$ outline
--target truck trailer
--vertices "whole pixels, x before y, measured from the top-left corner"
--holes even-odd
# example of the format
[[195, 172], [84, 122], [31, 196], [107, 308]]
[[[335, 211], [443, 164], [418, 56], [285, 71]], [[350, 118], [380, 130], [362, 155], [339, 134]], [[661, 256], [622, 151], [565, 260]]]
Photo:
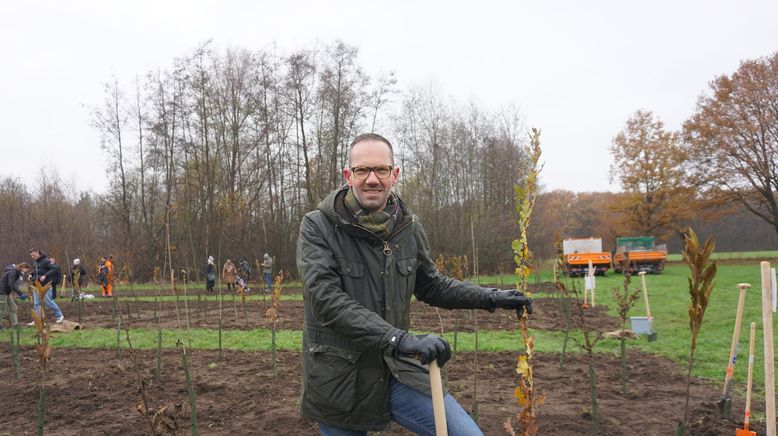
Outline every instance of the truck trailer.
[[569, 277], [583, 276], [588, 274], [590, 261], [594, 270], [594, 274], [604, 276], [606, 272], [611, 266], [611, 253], [603, 251], [601, 238], [593, 238], [577, 238], [565, 239], [563, 242], [563, 253], [566, 272]]
[[620, 273], [624, 271], [628, 271], [634, 274], [643, 271], [647, 273], [656, 274], [661, 273], [664, 268], [668, 252], [665, 244], [656, 245], [656, 238], [648, 236], [640, 236], [638, 237], [620, 237], [616, 239], [616, 251], [613, 257], [613, 263], [614, 271]]

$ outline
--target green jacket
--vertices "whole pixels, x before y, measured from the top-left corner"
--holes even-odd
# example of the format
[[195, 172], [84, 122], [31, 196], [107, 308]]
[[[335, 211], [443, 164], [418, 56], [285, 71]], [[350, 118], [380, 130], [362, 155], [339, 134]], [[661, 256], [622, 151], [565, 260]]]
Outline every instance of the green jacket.
[[388, 339], [398, 329], [409, 330], [411, 294], [431, 305], [449, 309], [462, 308], [489, 308], [484, 294], [489, 290], [440, 275], [431, 258], [427, 239], [419, 220], [400, 202], [404, 216], [386, 240], [347, 219], [343, 199], [348, 188], [342, 187], [332, 193], [319, 204], [318, 210], [308, 213], [302, 220], [297, 248], [297, 266], [304, 285], [304, 323], [302, 365], [303, 378], [301, 407], [303, 416], [340, 428], [364, 431], [383, 430], [389, 422], [388, 385], [390, 376], [421, 392], [430, 393], [428, 370], [414, 359], [392, 356]]

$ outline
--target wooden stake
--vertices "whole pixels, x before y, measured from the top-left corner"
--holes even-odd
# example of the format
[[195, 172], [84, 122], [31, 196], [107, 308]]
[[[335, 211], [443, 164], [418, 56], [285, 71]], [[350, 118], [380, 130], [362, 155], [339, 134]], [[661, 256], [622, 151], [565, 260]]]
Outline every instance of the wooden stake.
[[436, 436], [446, 436], [448, 435], [443, 394], [442, 382], [440, 369], [435, 359], [429, 365], [429, 371], [431, 386], [436, 434]]
[[749, 352], [747, 386], [747, 391], [745, 411], [744, 424], [745, 431], [749, 429], [751, 399], [753, 368], [755, 343], [755, 322], [751, 322], [750, 327]]
[[646, 281], [645, 277], [646, 273], [645, 271], [641, 271], [637, 274], [641, 276], [642, 287], [646, 311], [647, 320], [652, 321], [652, 317], [650, 311], [649, 301], [648, 297]]
[[592, 308], [596, 307], [595, 298], [595, 287], [594, 270], [591, 259], [588, 262], [588, 277], [590, 278], [591, 286], [591, 290], [590, 288], [591, 294]]
[[775, 391], [774, 354], [773, 324], [772, 315], [772, 276], [769, 262], [763, 261], [761, 266], [762, 299], [764, 350], [764, 362], [766, 406], [766, 436], [776, 436], [776, 414]]

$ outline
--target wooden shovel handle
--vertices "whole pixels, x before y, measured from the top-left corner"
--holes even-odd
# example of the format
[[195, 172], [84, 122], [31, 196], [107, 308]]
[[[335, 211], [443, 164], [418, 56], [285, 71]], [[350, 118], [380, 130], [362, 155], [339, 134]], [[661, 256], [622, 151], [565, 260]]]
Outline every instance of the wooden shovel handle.
[[440, 369], [435, 359], [429, 365], [429, 371], [431, 386], [431, 390], [434, 414], [436, 436], [448, 436], [447, 428], [441, 374]]
[[738, 346], [743, 314], [746, 292], [749, 287], [750, 289], [750, 284], [741, 283], [736, 286], [739, 288], [739, 296], [735, 323], [732, 340], [730, 353], [726, 371], [723, 396], [727, 398], [729, 389], [728, 384], [732, 377], [735, 356]]

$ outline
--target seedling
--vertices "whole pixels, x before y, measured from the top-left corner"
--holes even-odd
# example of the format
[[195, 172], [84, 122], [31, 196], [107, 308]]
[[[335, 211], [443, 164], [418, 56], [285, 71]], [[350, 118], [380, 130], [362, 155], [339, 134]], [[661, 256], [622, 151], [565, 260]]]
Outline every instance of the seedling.
[[[519, 223], [520, 237], [512, 242], [517, 279], [517, 290], [529, 295], [527, 291], [528, 285], [528, 278], [531, 272], [531, 253], [528, 246], [527, 233], [538, 189], [537, 183], [539, 173], [542, 169], [539, 160], [541, 154], [540, 143], [540, 131], [533, 128], [530, 140], [530, 145], [527, 151], [529, 155], [531, 165], [523, 183], [514, 187], [515, 191], [516, 208], [519, 214]], [[521, 429], [521, 436], [532, 436], [537, 434], [536, 413], [536, 408], [543, 403], [544, 397], [536, 392], [532, 371], [532, 360], [534, 345], [534, 337], [530, 336], [527, 327], [527, 316], [526, 309], [522, 309], [517, 313], [524, 351], [520, 352], [517, 358], [516, 372], [521, 376], [515, 391], [515, 396], [522, 411], [517, 416]], [[514, 436], [515, 434], [510, 420], [506, 420], [505, 429]]]
[[188, 306], [187, 283], [187, 274], [186, 270], [182, 269], [180, 271], [182, 276], [183, 286], [183, 291], [185, 299], [184, 300], [185, 310], [187, 318], [187, 336], [189, 348], [191, 349], [191, 317], [190, 312]]
[[702, 248], [696, 233], [689, 227], [685, 233], [683, 255], [684, 261], [689, 266], [691, 275], [688, 279], [691, 302], [688, 311], [690, 321], [691, 339], [688, 363], [687, 386], [686, 398], [683, 419], [676, 428], [676, 435], [684, 435], [688, 426], [688, 412], [691, 378], [695, 351], [699, 334], [702, 324], [705, 311], [715, 284], [714, 279], [717, 271], [716, 262], [710, 260], [716, 245], [712, 237], [707, 238]]
[[[45, 407], [46, 391], [46, 375], [47, 364], [51, 356], [52, 349], [49, 345], [50, 331], [50, 326], [46, 321], [45, 304], [39, 304], [39, 311], [31, 310], [37, 337], [36, 349], [38, 354], [41, 371], [40, 380], [37, 425], [37, 434], [41, 436], [44, 434], [43, 429], [45, 423], [46, 405]], [[47, 283], [44, 287], [38, 280], [35, 279], [33, 292], [37, 293], [39, 301], [43, 302], [47, 293], [51, 287], [51, 283]]]
[[191, 379], [188, 362], [188, 358], [186, 346], [179, 340], [177, 344], [182, 350], [182, 361], [185, 374], [185, 379], [187, 387], [190, 410], [190, 418], [191, 434], [194, 436], [198, 436], [199, 434], [197, 415], [197, 397], [194, 385]]
[[626, 329], [629, 311], [632, 309], [639, 298], [640, 294], [639, 290], [630, 291], [629, 287], [631, 280], [629, 271], [624, 271], [624, 280], [622, 288], [616, 287], [613, 288], [613, 297], [618, 307], [618, 311], [622, 324], [622, 334], [619, 334], [620, 346], [622, 394], [628, 395], [627, 377], [628, 378], [627, 372], [626, 347]]
[[276, 331], [277, 323], [280, 319], [280, 301], [283, 278], [283, 271], [279, 271], [274, 280], [274, 284], [271, 307], [267, 310], [266, 317], [271, 321], [272, 325], [271, 342], [272, 358], [273, 372], [274, 378], [278, 379], [278, 370], [276, 350]]

